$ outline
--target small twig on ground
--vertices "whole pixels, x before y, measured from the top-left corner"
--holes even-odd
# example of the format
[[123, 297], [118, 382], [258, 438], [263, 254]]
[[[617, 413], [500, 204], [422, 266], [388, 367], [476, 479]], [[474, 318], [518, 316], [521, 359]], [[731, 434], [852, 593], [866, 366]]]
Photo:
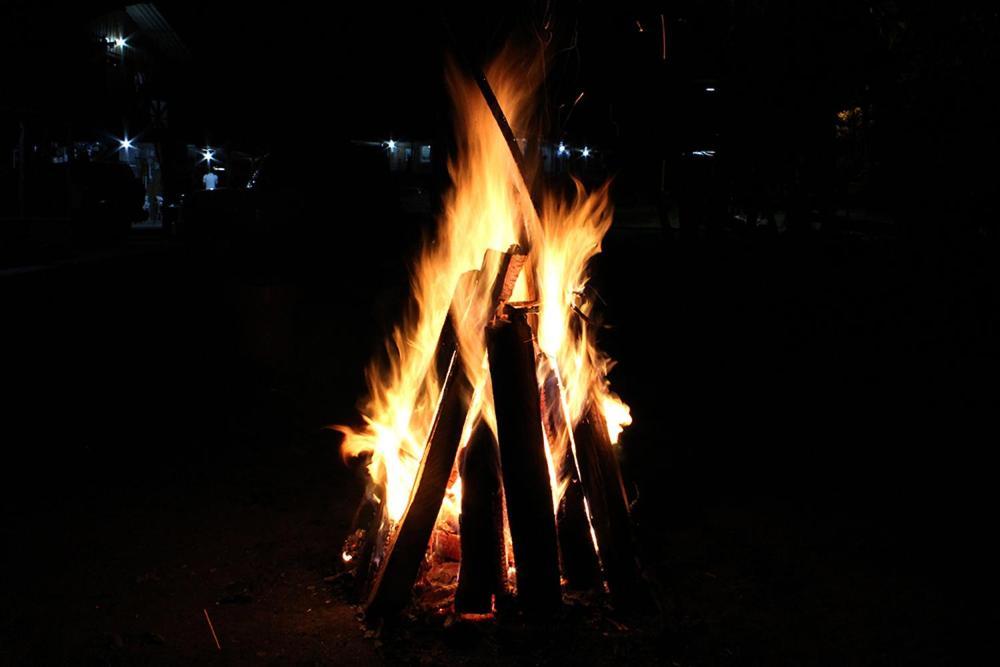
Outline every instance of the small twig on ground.
[[218, 650], [221, 651], [221, 646], [212, 622], [206, 608], [203, 612], [215, 644]]

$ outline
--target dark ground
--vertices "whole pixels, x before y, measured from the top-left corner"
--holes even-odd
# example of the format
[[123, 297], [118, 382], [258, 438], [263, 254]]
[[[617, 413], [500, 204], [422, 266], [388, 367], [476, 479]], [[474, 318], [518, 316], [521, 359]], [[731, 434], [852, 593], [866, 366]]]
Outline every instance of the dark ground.
[[[958, 664], [966, 651], [975, 598], [992, 582], [984, 532], [991, 482], [984, 452], [996, 439], [984, 425], [995, 404], [996, 267], [987, 248], [953, 242], [918, 244], [899, 238], [830, 233], [794, 238], [724, 236], [675, 240], [650, 228], [612, 231], [595, 281], [610, 305], [606, 346], [619, 362], [613, 383], [633, 408], [635, 424], [624, 436], [627, 469], [639, 490], [637, 528], [648, 576], [665, 612], [654, 619], [613, 618], [589, 606], [572, 610], [551, 627], [430, 628], [408, 623], [398, 636], [366, 637], [353, 608], [329, 580], [362, 487], [337, 454], [335, 437], [318, 426], [353, 419], [364, 366], [398, 307], [402, 269], [392, 252], [373, 256], [363, 272], [338, 266], [304, 284], [259, 285], [219, 267], [201, 268], [179, 247], [147, 245], [142, 253], [0, 278], [4, 307], [4, 556], [0, 605], [0, 664], [157, 664], [582, 663], [620, 661], [639, 664]], [[223, 648], [216, 651], [202, 610], [209, 612]]]

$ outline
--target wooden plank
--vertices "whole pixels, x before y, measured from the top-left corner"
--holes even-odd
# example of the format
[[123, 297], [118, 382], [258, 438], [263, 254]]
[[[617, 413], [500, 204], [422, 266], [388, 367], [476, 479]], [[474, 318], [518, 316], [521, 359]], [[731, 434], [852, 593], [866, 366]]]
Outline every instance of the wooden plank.
[[455, 612], [482, 614], [492, 612], [494, 596], [501, 594], [506, 576], [506, 559], [503, 534], [503, 506], [499, 454], [493, 434], [487, 425], [480, 420], [463, 452], [461, 464], [462, 500], [460, 520], [461, 564], [455, 599]]
[[549, 614], [560, 606], [561, 598], [557, 540], [549, 474], [542, 427], [533, 336], [524, 310], [508, 306], [509, 320], [496, 323], [487, 330], [488, 354], [497, 422], [504, 494], [514, 553], [518, 602], [525, 611]]
[[[467, 299], [475, 290], [466, 282], [458, 287], [438, 342], [434, 360], [445, 369], [439, 371], [441, 390], [437, 409], [416, 477], [408, 506], [388, 544], [366, 605], [365, 616], [371, 621], [397, 614], [408, 603], [441, 506], [461, 439], [473, 388], [463, 367], [453, 320], [463, 318], [472, 305]], [[487, 252], [483, 271], [466, 274], [462, 281], [472, 281], [474, 274], [491, 275], [489, 313], [499, 306], [493, 299], [510, 297], [504, 285], [513, 285], [517, 278], [510, 273], [519, 271], [524, 262], [523, 257], [514, 262], [514, 247], [511, 252], [502, 253], [496, 273], [486, 270], [492, 256]]]
[[574, 432], [582, 486], [589, 505], [605, 579], [614, 604], [620, 608], [638, 608], [648, 606], [649, 596], [643, 585], [633, 539], [628, 502], [616, 453], [608, 435], [606, 422], [600, 410], [592, 403]]
[[553, 443], [562, 443], [562, 469], [568, 471], [569, 481], [560, 503], [557, 515], [557, 527], [562, 573], [570, 590], [589, 590], [601, 586], [603, 581], [585, 504], [584, 495], [576, 468], [571, 437], [571, 430], [568, 425], [561, 385], [553, 360], [543, 356], [542, 361], [545, 377], [541, 387], [541, 401], [543, 420], [550, 447], [555, 455]]
[[446, 376], [437, 412], [417, 475], [410, 502], [389, 544], [366, 606], [366, 618], [373, 620], [398, 613], [409, 601], [420, 565], [424, 558], [434, 525], [438, 515], [460, 442], [467, 410], [467, 400], [473, 390], [455, 350]]
[[601, 570], [595, 547], [590, 524], [586, 511], [582, 486], [574, 474], [562, 498], [557, 515], [558, 534], [563, 575], [570, 590], [584, 591], [599, 588], [602, 582]]

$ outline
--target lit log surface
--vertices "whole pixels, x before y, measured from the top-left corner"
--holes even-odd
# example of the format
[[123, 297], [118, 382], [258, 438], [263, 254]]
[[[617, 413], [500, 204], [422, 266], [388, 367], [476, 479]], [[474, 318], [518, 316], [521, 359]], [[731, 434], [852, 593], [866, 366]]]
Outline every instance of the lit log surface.
[[492, 610], [493, 596], [500, 594], [505, 577], [506, 564], [503, 535], [502, 496], [499, 455], [493, 435], [488, 426], [480, 420], [464, 450], [461, 467], [462, 483], [462, 502], [460, 519], [461, 565], [455, 599], [455, 610], [460, 613], [488, 613]]
[[557, 609], [561, 601], [557, 540], [548, 467], [544, 447], [533, 337], [523, 309], [507, 306], [511, 321], [498, 323], [487, 330], [488, 352], [497, 422], [504, 494], [514, 553], [518, 602], [525, 611], [546, 613]]
[[575, 430], [575, 442], [583, 489], [588, 501], [606, 581], [614, 604], [623, 608], [635, 608], [645, 604], [649, 594], [644, 591], [634, 545], [627, 498], [616, 454], [607, 431], [607, 424], [600, 410], [592, 404]]
[[559, 506], [557, 517], [558, 534], [562, 572], [570, 590], [589, 590], [601, 585], [602, 577], [584, 501], [584, 496], [577, 473], [570, 442], [563, 404], [562, 388], [557, 376], [550, 366], [552, 362], [542, 356], [539, 363], [546, 369], [545, 378], [541, 388], [542, 414], [550, 443], [565, 439], [566, 445], [564, 467], [569, 470], [570, 480]]

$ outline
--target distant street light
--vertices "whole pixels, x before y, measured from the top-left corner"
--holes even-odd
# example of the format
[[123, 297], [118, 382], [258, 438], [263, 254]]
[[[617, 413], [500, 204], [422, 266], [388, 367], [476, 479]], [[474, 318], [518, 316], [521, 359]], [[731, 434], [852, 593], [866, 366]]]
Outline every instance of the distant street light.
[[116, 48], [123, 49], [127, 46], [127, 42], [126, 38], [122, 37], [115, 37], [114, 40], [114, 44]]
[[134, 147], [133, 140], [126, 137], [124, 139], [119, 141], [120, 145], [120, 149], [127, 151]]
[[391, 139], [386, 142], [387, 148], [391, 151], [395, 151], [396, 147], [396, 142]]
[[560, 142], [557, 149], [557, 154], [560, 155], [566, 155], [570, 152], [569, 151], [563, 142]]
[[583, 157], [588, 159], [591, 153], [591, 152], [590, 148], [585, 146], [582, 150], [581, 152]]
[[214, 156], [214, 152], [211, 148], [207, 147], [202, 151], [202, 161], [206, 161], [210, 166]]

